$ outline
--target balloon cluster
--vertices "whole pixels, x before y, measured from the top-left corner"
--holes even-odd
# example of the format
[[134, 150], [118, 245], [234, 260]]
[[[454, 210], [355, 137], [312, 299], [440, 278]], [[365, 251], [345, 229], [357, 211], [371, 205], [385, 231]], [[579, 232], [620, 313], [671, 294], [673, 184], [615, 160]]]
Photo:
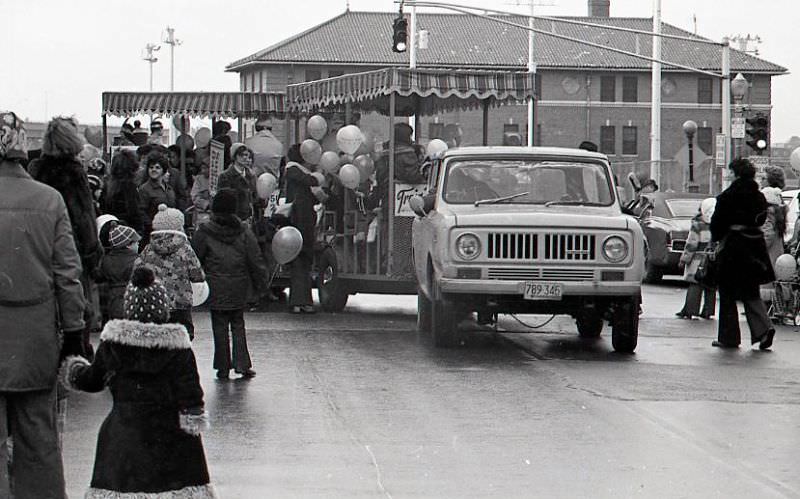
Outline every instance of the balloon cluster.
[[324, 151], [321, 143], [328, 132], [328, 126], [325, 118], [319, 115], [313, 115], [307, 120], [306, 127], [311, 138], [307, 139], [301, 143], [300, 152], [304, 160], [311, 165], [318, 165], [321, 171], [338, 177], [342, 184], [349, 189], [355, 189], [365, 179], [374, 173], [375, 166], [370, 154], [374, 149], [374, 139], [371, 134], [362, 132], [356, 125], [347, 125], [338, 130], [336, 134], [336, 146], [338, 151], [328, 150]]

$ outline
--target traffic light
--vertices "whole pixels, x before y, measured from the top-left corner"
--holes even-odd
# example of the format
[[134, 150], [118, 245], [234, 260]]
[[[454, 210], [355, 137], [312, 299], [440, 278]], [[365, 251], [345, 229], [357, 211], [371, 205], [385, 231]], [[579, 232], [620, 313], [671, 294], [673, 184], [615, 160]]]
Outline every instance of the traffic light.
[[407, 21], [401, 12], [398, 17], [393, 20], [393, 42], [392, 51], [400, 53], [405, 52], [407, 48]]
[[745, 144], [751, 147], [754, 151], [760, 155], [768, 147], [769, 141], [769, 122], [767, 117], [761, 113], [758, 113], [755, 117], [746, 119], [747, 126], [746, 133], [749, 137]]

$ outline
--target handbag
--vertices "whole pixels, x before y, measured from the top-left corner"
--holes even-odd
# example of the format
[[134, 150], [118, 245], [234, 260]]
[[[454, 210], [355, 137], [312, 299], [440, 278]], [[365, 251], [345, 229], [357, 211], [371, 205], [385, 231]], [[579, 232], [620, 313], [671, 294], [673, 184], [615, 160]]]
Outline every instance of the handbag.
[[694, 275], [695, 281], [701, 286], [709, 288], [713, 288], [718, 285], [717, 276], [717, 262], [714, 253], [705, 253]]

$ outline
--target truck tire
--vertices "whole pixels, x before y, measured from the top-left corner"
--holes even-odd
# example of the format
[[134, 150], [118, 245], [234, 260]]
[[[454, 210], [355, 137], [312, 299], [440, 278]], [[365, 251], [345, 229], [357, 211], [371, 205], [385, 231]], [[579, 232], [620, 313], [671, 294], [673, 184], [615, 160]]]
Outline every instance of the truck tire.
[[432, 302], [424, 294], [422, 290], [418, 288], [417, 293], [418, 302], [417, 307], [417, 330], [420, 332], [425, 332], [430, 331], [432, 322]]
[[635, 350], [638, 340], [639, 306], [639, 300], [635, 299], [630, 299], [618, 304], [615, 308], [612, 321], [612, 345], [615, 351], [622, 353], [631, 353]]
[[323, 310], [329, 312], [340, 312], [345, 308], [349, 295], [348, 291], [338, 276], [338, 263], [336, 253], [332, 248], [328, 247], [323, 250], [318, 263], [318, 270], [317, 286], [320, 303]]
[[596, 311], [586, 311], [580, 313], [576, 318], [576, 323], [579, 334], [581, 338], [596, 338], [600, 336], [604, 325], [603, 322], [603, 317]]
[[455, 303], [448, 299], [439, 291], [434, 279], [432, 286], [431, 325], [430, 329], [434, 344], [437, 348], [446, 348], [458, 346], [460, 342], [457, 327]]

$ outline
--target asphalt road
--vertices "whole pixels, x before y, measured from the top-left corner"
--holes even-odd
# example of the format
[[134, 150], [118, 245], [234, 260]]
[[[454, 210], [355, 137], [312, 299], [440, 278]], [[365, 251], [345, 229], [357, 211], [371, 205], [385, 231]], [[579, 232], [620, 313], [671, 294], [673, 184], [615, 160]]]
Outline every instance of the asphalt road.
[[[681, 321], [672, 315], [682, 304], [684, 289], [676, 283], [645, 287], [639, 344], [634, 356], [613, 353], [608, 335], [592, 341], [580, 340], [570, 319], [560, 317], [537, 329], [527, 329], [508, 316], [501, 321], [501, 332], [471, 330], [462, 348], [436, 350], [426, 335], [415, 332], [415, 297], [353, 296], [344, 314], [297, 316], [279, 311], [247, 315], [248, 339], [258, 376], [252, 380], [216, 381], [211, 365], [212, 345], [208, 312], [196, 312], [197, 337], [194, 344], [213, 427], [203, 436], [212, 477], [221, 498], [300, 497], [516, 497], [579, 498], [661, 497], [734, 498], [800, 497], [798, 405], [800, 390], [800, 330], [780, 325], [772, 353], [753, 350], [722, 351], [711, 347], [716, 321]], [[96, 433], [110, 405], [109, 394], [72, 394], [63, 453], [71, 497], [81, 497], [90, 479]], [[533, 326], [543, 323], [548, 316], [524, 316], [522, 321]]]

